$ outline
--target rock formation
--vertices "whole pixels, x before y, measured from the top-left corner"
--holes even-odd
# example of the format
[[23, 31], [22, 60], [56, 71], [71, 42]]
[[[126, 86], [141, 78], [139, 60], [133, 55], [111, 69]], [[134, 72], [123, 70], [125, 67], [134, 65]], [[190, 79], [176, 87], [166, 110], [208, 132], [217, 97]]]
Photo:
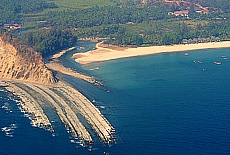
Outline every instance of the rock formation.
[[17, 51], [15, 47], [12, 45], [8, 43], [3, 41], [1, 37], [0, 39], [0, 79], [4, 79], [21, 80], [27, 81], [39, 84], [52, 84], [56, 82], [55, 77], [54, 77], [52, 72], [46, 67], [44, 63], [41, 55], [37, 52], [21, 52]]

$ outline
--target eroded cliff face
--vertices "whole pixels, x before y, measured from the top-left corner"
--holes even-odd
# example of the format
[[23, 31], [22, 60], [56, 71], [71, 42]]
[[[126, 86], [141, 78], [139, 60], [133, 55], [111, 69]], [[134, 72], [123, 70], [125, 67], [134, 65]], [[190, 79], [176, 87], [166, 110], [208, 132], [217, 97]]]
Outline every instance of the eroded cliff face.
[[0, 79], [1, 79], [23, 80], [39, 84], [52, 84], [56, 82], [55, 78], [50, 70], [47, 69], [40, 54], [36, 52], [18, 52], [15, 47], [14, 48], [11, 44], [4, 42], [0, 37]]

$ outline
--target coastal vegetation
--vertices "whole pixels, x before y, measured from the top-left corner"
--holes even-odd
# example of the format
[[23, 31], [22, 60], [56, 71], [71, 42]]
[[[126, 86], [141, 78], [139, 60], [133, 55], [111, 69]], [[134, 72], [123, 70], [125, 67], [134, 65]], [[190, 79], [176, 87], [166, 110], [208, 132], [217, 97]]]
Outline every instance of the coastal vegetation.
[[42, 53], [43, 56], [53, 54], [54, 51], [57, 51], [61, 49], [70, 47], [75, 45], [77, 41], [77, 37], [73, 35], [70, 31], [66, 30], [63, 30], [59, 28], [52, 28], [50, 29], [42, 29], [37, 31], [31, 32], [26, 33], [26, 34], [19, 37], [19, 43], [21, 44], [28, 45], [28, 46], [33, 48], [34, 49], [38, 52]]
[[58, 6], [53, 3], [54, 2], [49, 2], [37, 0], [21, 0], [13, 1], [5, 0], [1, 0], [0, 3], [0, 12], [1, 16], [0, 21], [1, 24], [13, 22], [21, 22], [23, 19], [23, 14], [36, 13], [37, 13], [49, 8], [55, 8]]
[[29, 52], [32, 50], [39, 52], [44, 56], [46, 56], [52, 54], [57, 51], [61, 49], [70, 47], [75, 45], [77, 41], [77, 37], [72, 34], [69, 30], [63, 30], [59, 28], [53, 28], [51, 29], [40, 29], [35, 31], [31, 31], [23, 35], [19, 35], [18, 33], [5, 34], [2, 36], [4, 40], [12, 44], [16, 47], [19, 52]]
[[102, 7], [100, 6], [116, 5], [116, 0], [92, 0], [94, 1], [90, 0], [64, 0], [66, 1], [60, 0], [54, 0], [55, 4], [59, 6], [59, 8], [71, 9], [82, 8], [90, 8], [94, 6], [98, 6]]
[[[230, 14], [229, 2], [227, 0], [205, 1], [196, 0], [182, 1], [158, 0], [113, 0], [93, 1], [76, 1], [68, 0], [64, 2], [57, 0], [51, 2], [46, 0], [42, 1], [32, 0], [20, 0], [14, 3], [3, 0], [0, 3], [4, 3], [1, 10], [3, 15], [0, 22], [2, 25], [0, 33], [6, 33], [21, 41], [17, 44], [22, 44], [35, 49], [37, 51], [41, 52], [43, 56], [51, 53], [55, 51], [73, 46], [77, 43], [77, 38], [86, 39], [104, 39], [106, 43], [121, 46], [147, 46], [158, 45], [181, 44], [183, 39], [208, 38], [218, 37], [221, 40], [230, 40], [230, 30], [229, 26], [230, 22], [229, 18]], [[3, 26], [8, 23], [19, 23], [22, 25], [19, 30], [7, 29]]]

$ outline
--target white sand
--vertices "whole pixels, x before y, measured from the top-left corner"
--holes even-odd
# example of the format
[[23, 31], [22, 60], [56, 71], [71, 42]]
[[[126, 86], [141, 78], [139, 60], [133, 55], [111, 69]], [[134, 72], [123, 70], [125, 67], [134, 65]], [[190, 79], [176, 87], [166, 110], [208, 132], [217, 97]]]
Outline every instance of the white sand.
[[81, 64], [88, 64], [88, 63], [104, 61], [116, 59], [132, 57], [137, 56], [141, 56], [154, 54], [172, 52], [181, 52], [186, 51], [203, 49], [220, 48], [226, 48], [230, 47], [230, 41], [223, 41], [225, 42], [208, 43], [204, 43], [184, 45], [161, 46], [143, 47], [133, 48], [129, 48], [120, 50], [116, 50], [102, 47], [101, 46], [102, 43], [98, 43], [96, 46], [97, 49], [95, 50], [84, 53], [78, 53], [74, 54], [72, 58], [75, 58], [75, 61]]

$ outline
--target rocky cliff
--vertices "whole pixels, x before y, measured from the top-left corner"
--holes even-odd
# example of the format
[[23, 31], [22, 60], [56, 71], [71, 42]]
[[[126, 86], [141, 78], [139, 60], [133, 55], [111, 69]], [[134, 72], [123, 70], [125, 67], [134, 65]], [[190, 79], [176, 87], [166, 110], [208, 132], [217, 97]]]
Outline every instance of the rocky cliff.
[[21, 80], [27, 81], [39, 84], [52, 84], [56, 82], [55, 78], [50, 70], [47, 69], [40, 54], [36, 52], [21, 52], [17, 51], [15, 47], [10, 44], [5, 42], [0, 37], [0, 79], [4, 79]]

